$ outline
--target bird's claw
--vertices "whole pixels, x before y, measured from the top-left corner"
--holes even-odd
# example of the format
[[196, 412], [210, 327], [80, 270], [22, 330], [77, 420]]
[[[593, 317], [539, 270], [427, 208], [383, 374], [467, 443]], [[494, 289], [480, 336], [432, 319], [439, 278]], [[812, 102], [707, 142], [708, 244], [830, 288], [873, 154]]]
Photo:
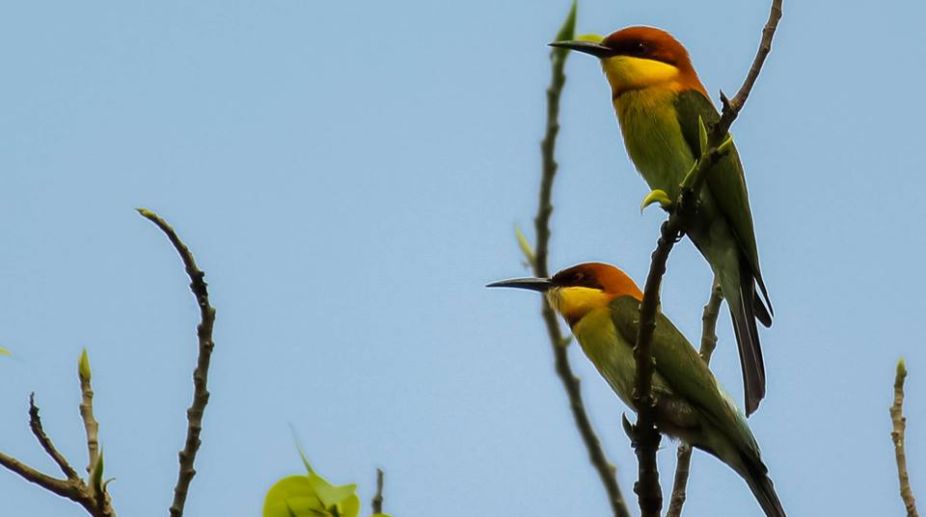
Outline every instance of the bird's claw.
[[673, 203], [666, 192], [660, 189], [654, 189], [644, 197], [640, 205], [640, 210], [641, 214], [650, 204], [659, 203], [662, 208], [667, 211], [671, 208]]

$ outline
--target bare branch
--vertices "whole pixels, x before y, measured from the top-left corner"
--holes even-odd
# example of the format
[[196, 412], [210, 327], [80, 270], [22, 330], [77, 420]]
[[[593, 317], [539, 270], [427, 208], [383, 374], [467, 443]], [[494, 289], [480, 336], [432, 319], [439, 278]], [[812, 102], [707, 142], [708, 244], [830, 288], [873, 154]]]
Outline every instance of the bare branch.
[[140, 214], [154, 223], [164, 232], [179, 254], [191, 281], [190, 287], [200, 309], [200, 323], [197, 328], [199, 354], [196, 367], [193, 373], [194, 389], [193, 401], [187, 412], [188, 424], [185, 444], [179, 455], [179, 470], [173, 502], [170, 508], [170, 517], [182, 517], [190, 482], [195, 475], [194, 463], [196, 454], [201, 444], [200, 436], [204, 411], [209, 399], [209, 393], [207, 389], [208, 371], [212, 352], [214, 345], [212, 334], [216, 311], [210, 304], [204, 274], [197, 266], [190, 250], [180, 239], [170, 225], [155, 213], [146, 209], [138, 209]]
[[[719, 282], [715, 277], [710, 297], [703, 310], [702, 321], [702, 335], [700, 349], [700, 354], [705, 364], [709, 364], [718, 339], [716, 333], [716, 324], [723, 298]], [[687, 496], [686, 492], [687, 482], [689, 477], [692, 447], [683, 441], [677, 448], [677, 461], [673, 487], [669, 508], [665, 517], [679, 517]]]
[[[608, 460], [598, 437], [588, 417], [581, 392], [579, 379], [574, 375], [568, 356], [568, 341], [564, 338], [553, 309], [544, 297], [542, 304], [542, 316], [546, 327], [554, 357], [556, 372], [567, 394], [574, 420], [592, 463], [605, 489], [614, 517], [629, 517], [629, 512], [617, 481], [615, 468]], [[551, 83], [546, 92], [547, 100], [547, 114], [545, 135], [541, 143], [542, 171], [538, 210], [535, 218], [536, 248], [531, 265], [535, 276], [549, 277], [547, 260], [551, 233], [549, 225], [553, 210], [551, 201], [553, 184], [558, 166], [555, 160], [555, 146], [560, 126], [558, 120], [560, 100], [565, 83], [564, 65], [568, 54], [555, 48], [551, 53], [552, 69]]]
[[383, 469], [377, 468], [377, 475], [376, 482], [377, 488], [374, 496], [372, 500], [372, 509], [374, 514], [379, 514], [383, 513], [383, 498], [384, 476]]
[[67, 477], [67, 479], [57, 479], [23, 463], [17, 459], [0, 452], [0, 465], [15, 473], [24, 479], [41, 487], [61, 497], [66, 498], [79, 504], [93, 517], [117, 517], [106, 490], [97, 491], [83, 481], [66, 459], [55, 447], [51, 440], [44, 431], [37, 407], [34, 403], [34, 394], [30, 394], [30, 428], [47, 454], [55, 461]]
[[34, 393], [30, 393], [29, 404], [30, 428], [44, 450], [55, 462], [69, 480], [77, 480], [79, 477], [76, 471], [56, 448], [51, 440], [44, 431], [39, 413], [39, 409], [34, 402]]
[[761, 71], [765, 61], [771, 50], [772, 41], [782, 14], [782, 0], [773, 0], [770, 11], [769, 17], [763, 29], [757, 53], [743, 83], [731, 101], [721, 92], [721, 98], [723, 105], [723, 112], [720, 120], [712, 130], [712, 141], [720, 143], [744, 105]]
[[906, 509], [907, 517], [918, 517], [914, 496], [910, 485], [906, 462], [905, 445], [905, 435], [906, 419], [903, 414], [904, 384], [907, 373], [904, 360], [902, 358], [897, 364], [894, 388], [894, 400], [890, 412], [893, 428], [891, 435], [895, 450], [895, 457], [897, 466], [901, 497]]
[[61, 480], [45, 474], [25, 464], [14, 458], [3, 453], [0, 453], [0, 465], [17, 474], [27, 481], [40, 486], [58, 495], [75, 501], [80, 502], [73, 485], [65, 480]]

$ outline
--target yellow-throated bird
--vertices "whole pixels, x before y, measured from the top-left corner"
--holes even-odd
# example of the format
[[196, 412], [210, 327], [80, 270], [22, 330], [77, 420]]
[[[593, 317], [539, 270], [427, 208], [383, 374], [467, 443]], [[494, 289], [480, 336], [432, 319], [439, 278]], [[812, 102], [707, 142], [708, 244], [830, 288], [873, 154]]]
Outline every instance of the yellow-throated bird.
[[[652, 345], [654, 362], [653, 391], [656, 402], [656, 423], [660, 431], [679, 438], [717, 457], [743, 477], [768, 516], [781, 517], [785, 514], [761, 458], [758, 446], [743, 416], [721, 389], [712, 373], [683, 335], [664, 315], [657, 313]], [[633, 394], [636, 376], [636, 364], [633, 353], [639, 322], [639, 309], [642, 293], [633, 280], [616, 267], [599, 263], [585, 263], [564, 270], [549, 278], [524, 278], [491, 283], [488, 287], [515, 287], [543, 292], [553, 307], [565, 318], [585, 353], [616, 394], [630, 407], [634, 408]]]
[[[560, 41], [550, 45], [587, 53], [599, 58], [612, 90], [612, 102], [618, 118], [628, 154], [651, 189], [664, 191], [672, 201], [677, 199], [681, 182], [700, 154], [699, 117], [707, 125], [715, 123], [719, 117], [692, 65], [686, 49], [666, 31], [648, 27], [629, 27], [616, 32], [605, 38], [587, 37], [599, 41]], [[691, 239], [709, 263], [719, 281], [731, 312], [742, 368], [745, 391], [745, 409], [747, 416], [755, 411], [765, 394], [765, 371], [755, 319], [767, 327], [771, 325], [771, 304], [760, 272], [759, 259], [742, 165], [734, 146], [706, 173], [697, 216], [688, 229]], [[756, 293], [756, 283], [761, 290], [765, 303]]]

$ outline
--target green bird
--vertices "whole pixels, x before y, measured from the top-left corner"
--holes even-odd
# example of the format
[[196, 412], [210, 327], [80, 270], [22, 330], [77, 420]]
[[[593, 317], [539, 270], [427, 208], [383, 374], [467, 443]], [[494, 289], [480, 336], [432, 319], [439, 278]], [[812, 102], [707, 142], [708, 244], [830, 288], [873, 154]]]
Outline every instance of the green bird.
[[[652, 343], [654, 366], [652, 383], [656, 406], [655, 423], [661, 432], [678, 438], [713, 455], [729, 466], [745, 480], [767, 516], [784, 517], [785, 513], [761, 458], [758, 445], [744, 417], [721, 389], [716, 379], [692, 346], [668, 318], [658, 312]], [[639, 322], [639, 309], [642, 293], [633, 280], [615, 266], [599, 263], [585, 263], [561, 271], [550, 278], [524, 278], [491, 283], [488, 287], [516, 287], [543, 292], [551, 305], [569, 324], [583, 351], [612, 389], [625, 404], [636, 411], [633, 395], [636, 376], [636, 363], [633, 353]]]
[[[626, 149], [636, 167], [654, 193], [661, 191], [671, 200], [676, 200], [680, 192], [680, 184], [700, 155], [699, 118], [706, 126], [720, 119], [691, 63], [686, 49], [666, 31], [648, 27], [630, 27], [618, 31], [605, 38], [590, 36], [585, 38], [596, 41], [563, 41], [550, 44], [599, 57], [612, 91], [612, 103], [621, 128]], [[760, 270], [759, 259], [742, 164], [735, 147], [731, 145], [728, 152], [705, 173], [705, 181], [699, 197], [699, 208], [687, 231], [692, 241], [709, 263], [719, 283], [731, 313], [741, 362], [745, 392], [745, 411], [748, 416], [756, 410], [766, 391], [765, 371], [756, 320], [767, 327], [771, 325], [773, 311]], [[756, 284], [761, 291], [763, 299], [756, 293]]]

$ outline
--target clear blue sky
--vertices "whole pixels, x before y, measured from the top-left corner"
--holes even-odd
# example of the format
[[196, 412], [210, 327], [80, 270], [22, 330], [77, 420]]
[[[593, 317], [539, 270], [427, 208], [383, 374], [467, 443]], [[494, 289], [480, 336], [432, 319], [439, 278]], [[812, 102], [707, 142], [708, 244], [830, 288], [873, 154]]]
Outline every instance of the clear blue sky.
[[[514, 224], [530, 228], [536, 200], [549, 49], [569, 2], [418, 2], [203, 1], [199, 2], [6, 2], [0, 9], [0, 239], [0, 343], [16, 353], [0, 363], [0, 449], [54, 473], [25, 425], [28, 392], [35, 391], [48, 431], [67, 455], [83, 465], [75, 366], [81, 347], [90, 348], [110, 488], [121, 515], [164, 516], [171, 498], [191, 390], [196, 311], [177, 257], [161, 234], [132, 210], [140, 205], [155, 209], [174, 224], [206, 270], [218, 316], [209, 408], [187, 515], [258, 515], [264, 492], [275, 479], [301, 470], [289, 427], [296, 428], [313, 463], [334, 482], [358, 482], [367, 505], [377, 465], [386, 468], [386, 509], [398, 517], [493, 515], [608, 515], [606, 500], [577, 435], [553, 367], [535, 295], [484, 290], [487, 281], [525, 274], [513, 235]], [[923, 317], [926, 163], [922, 150], [926, 48], [922, 2], [891, 0], [874, 4], [789, 0], [772, 56], [734, 132], [746, 166], [762, 261], [778, 318], [763, 334], [770, 395], [750, 422], [790, 515], [901, 515], [887, 416], [895, 361], [902, 354], [908, 359], [909, 460], [914, 488], [926, 499], [926, 321]], [[636, 210], [646, 188], [626, 158], [599, 65], [583, 55], [568, 62], [553, 221], [552, 268], [592, 259], [614, 262], [642, 281], [663, 215]], [[734, 91], [749, 66], [768, 7], [764, 1], [626, 2], [587, 0], [580, 5], [579, 31], [600, 33], [640, 22], [667, 28], [687, 45], [709, 91]], [[705, 263], [687, 241], [672, 255], [663, 298], [664, 311], [694, 339], [711, 278]], [[712, 457], [695, 455], [688, 515], [759, 515], [745, 483]], [[571, 352], [591, 414], [629, 495], [636, 463], [618, 421], [625, 409], [575, 348]], [[0, 471], [5, 515], [79, 516], [82, 509]], [[737, 401], [741, 400], [740, 374], [726, 313], [714, 369]], [[659, 452], [665, 482], [674, 468], [674, 445]]]

